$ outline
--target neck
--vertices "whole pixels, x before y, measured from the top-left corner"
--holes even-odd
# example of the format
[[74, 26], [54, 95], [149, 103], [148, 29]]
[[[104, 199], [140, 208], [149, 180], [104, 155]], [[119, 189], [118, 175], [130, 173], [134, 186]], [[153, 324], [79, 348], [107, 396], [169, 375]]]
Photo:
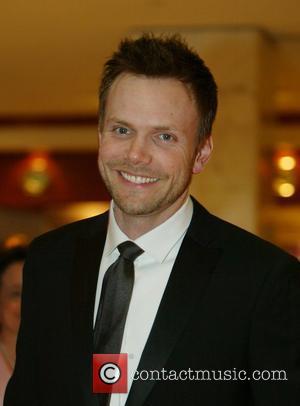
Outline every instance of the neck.
[[145, 234], [158, 226], [163, 223], [174, 214], [179, 210], [186, 200], [188, 194], [186, 193], [172, 205], [166, 209], [154, 213], [142, 215], [129, 214], [122, 211], [119, 207], [115, 205], [114, 213], [116, 221], [119, 227], [130, 239], [135, 240], [142, 235]]

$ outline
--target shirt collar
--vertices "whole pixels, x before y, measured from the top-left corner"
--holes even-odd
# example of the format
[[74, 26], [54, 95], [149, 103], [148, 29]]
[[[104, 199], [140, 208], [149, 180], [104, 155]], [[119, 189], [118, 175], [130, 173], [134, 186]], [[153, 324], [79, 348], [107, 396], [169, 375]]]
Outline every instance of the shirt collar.
[[[163, 223], [148, 232], [137, 238], [134, 242], [140, 246], [145, 252], [147, 254], [151, 256], [160, 263], [163, 263], [166, 258], [174, 246], [185, 233], [190, 223], [193, 212], [193, 204], [191, 199], [189, 196], [179, 210]], [[104, 251], [104, 256], [109, 256], [117, 247], [122, 242], [130, 240], [126, 234], [122, 232], [117, 223], [114, 214], [114, 202], [111, 201], [109, 213], [109, 220], [107, 236]]]

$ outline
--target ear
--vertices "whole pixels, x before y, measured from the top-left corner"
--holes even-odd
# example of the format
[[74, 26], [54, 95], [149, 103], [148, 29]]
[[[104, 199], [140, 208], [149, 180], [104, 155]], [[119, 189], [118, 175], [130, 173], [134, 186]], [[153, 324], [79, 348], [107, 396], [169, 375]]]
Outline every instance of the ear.
[[212, 137], [211, 135], [205, 139], [205, 141], [200, 144], [199, 143], [197, 154], [195, 158], [195, 159], [192, 172], [194, 174], [200, 173], [204, 168], [210, 157], [213, 149], [213, 144]]

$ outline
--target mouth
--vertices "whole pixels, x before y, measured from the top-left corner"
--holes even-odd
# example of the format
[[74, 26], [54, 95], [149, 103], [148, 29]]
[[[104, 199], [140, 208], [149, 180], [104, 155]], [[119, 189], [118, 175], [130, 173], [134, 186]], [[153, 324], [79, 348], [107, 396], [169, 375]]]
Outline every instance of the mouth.
[[147, 184], [154, 183], [158, 181], [158, 178], [151, 177], [147, 177], [136, 175], [132, 175], [122, 171], [119, 172], [123, 178], [129, 182], [140, 185], [141, 184]]

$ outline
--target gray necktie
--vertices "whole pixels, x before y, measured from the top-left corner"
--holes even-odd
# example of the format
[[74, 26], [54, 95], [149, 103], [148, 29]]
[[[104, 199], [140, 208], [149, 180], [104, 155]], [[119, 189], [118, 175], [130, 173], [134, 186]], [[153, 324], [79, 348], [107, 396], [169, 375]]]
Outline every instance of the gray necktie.
[[117, 260], [109, 267], [104, 276], [102, 288], [94, 332], [94, 348], [97, 353], [120, 353], [125, 323], [132, 293], [134, 281], [134, 260], [144, 252], [141, 248], [131, 241], [126, 241], [117, 246], [120, 254]]
[[[134, 282], [134, 260], [144, 252], [141, 248], [131, 241], [127, 241], [120, 244], [118, 247], [120, 254], [117, 260], [109, 267], [104, 276], [100, 299], [94, 331], [94, 349], [96, 353], [103, 354], [115, 354], [120, 352], [125, 324], [132, 293]], [[110, 393], [102, 393], [98, 395], [98, 406], [107, 406], [110, 401]]]

